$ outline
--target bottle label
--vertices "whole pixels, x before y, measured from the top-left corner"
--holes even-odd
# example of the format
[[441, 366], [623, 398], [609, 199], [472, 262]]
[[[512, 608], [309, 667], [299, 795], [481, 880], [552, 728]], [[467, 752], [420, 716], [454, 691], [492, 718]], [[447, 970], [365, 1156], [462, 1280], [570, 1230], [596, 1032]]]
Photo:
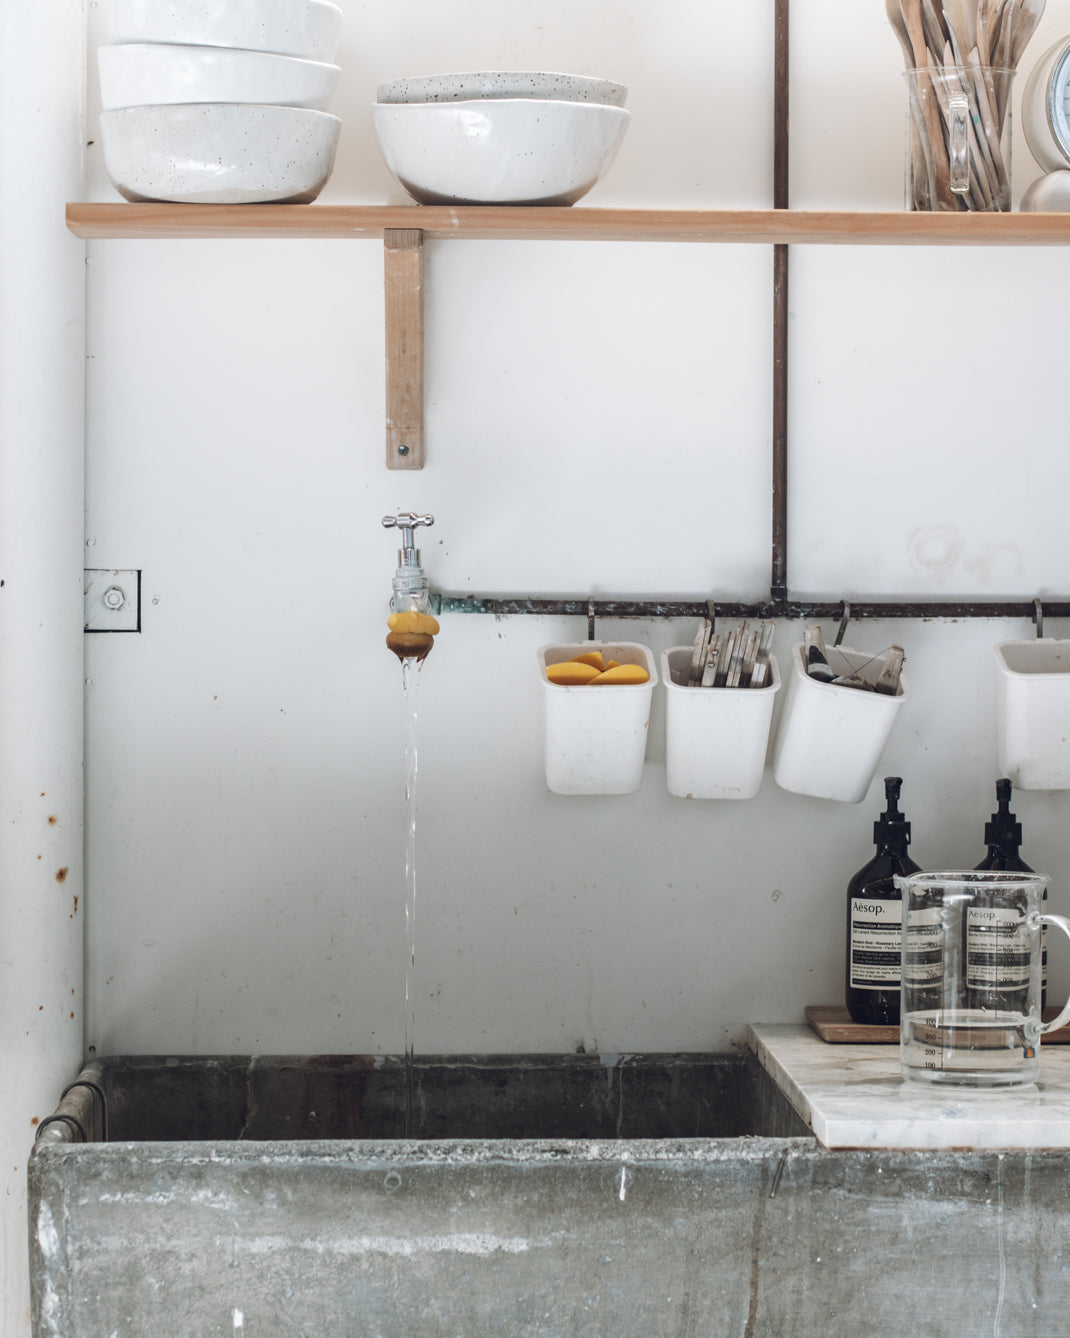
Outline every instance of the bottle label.
[[916, 987], [930, 985], [942, 979], [941, 918], [939, 908], [913, 910], [907, 920], [903, 953], [903, 979], [905, 984]]
[[1002, 991], [1023, 989], [1029, 985], [1031, 949], [1029, 930], [1025, 919], [1016, 909], [993, 907], [970, 907], [967, 912], [966, 938], [967, 956], [967, 987]]
[[902, 933], [902, 902], [898, 899], [852, 897], [850, 911], [850, 988], [878, 990], [899, 989]]

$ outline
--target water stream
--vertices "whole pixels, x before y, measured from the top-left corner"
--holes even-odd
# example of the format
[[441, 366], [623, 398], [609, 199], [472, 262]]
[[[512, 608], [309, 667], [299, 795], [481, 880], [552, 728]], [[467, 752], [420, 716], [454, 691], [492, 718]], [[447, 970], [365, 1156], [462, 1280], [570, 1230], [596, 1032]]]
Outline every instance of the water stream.
[[404, 902], [406, 937], [405, 974], [405, 1026], [404, 1049], [405, 1079], [405, 1107], [404, 1136], [409, 1139], [414, 1133], [415, 1088], [414, 1057], [415, 1018], [416, 902], [417, 885], [416, 868], [416, 785], [418, 769], [417, 735], [419, 671], [421, 660], [406, 657], [402, 662], [404, 714], [405, 858]]

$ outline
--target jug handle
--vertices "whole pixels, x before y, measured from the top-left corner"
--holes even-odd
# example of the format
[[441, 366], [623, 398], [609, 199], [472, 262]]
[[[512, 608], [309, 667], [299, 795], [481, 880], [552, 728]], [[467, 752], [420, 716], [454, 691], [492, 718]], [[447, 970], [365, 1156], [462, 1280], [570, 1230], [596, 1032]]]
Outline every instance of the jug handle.
[[968, 140], [969, 118], [969, 102], [964, 91], [956, 90], [949, 93], [948, 102], [950, 160], [950, 188], [953, 193], [966, 194], [969, 190], [969, 151]]
[[[1052, 924], [1059, 928], [1070, 940], [1070, 919], [1059, 915], [1047, 914], [1038, 914], [1029, 917], [1032, 924], [1038, 927], [1044, 924]], [[1057, 1029], [1064, 1025], [1070, 1018], [1070, 999], [1068, 999], [1058, 1016], [1048, 1023], [1041, 1026], [1040, 1033], [1042, 1035]]]

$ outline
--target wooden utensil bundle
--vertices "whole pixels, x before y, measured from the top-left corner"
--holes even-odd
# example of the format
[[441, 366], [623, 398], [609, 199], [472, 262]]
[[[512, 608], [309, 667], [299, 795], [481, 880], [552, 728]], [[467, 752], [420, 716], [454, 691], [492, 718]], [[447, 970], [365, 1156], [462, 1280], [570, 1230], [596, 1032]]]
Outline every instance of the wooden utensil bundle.
[[712, 621], [705, 618], [695, 638], [687, 681], [687, 686], [702, 687], [756, 688], [766, 686], [770, 680], [770, 653], [775, 625], [769, 620], [750, 630], [745, 619], [732, 631], [724, 634], [714, 634]]
[[[930, 210], [1009, 210], [1011, 205], [1009, 163], [1004, 161], [1002, 144], [1014, 72], [1044, 10], [1045, 0], [886, 0], [886, 13], [900, 41], [910, 78], [910, 208]], [[955, 148], [967, 159], [959, 188], [952, 190]]]

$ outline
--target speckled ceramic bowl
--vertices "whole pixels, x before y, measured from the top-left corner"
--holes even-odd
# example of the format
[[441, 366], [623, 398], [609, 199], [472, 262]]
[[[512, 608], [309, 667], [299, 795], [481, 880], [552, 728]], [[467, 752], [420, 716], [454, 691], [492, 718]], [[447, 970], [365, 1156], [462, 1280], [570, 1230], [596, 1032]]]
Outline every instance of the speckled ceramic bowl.
[[333, 168], [341, 122], [329, 113], [309, 109], [251, 104], [201, 104], [146, 105], [102, 112], [100, 119], [106, 168], [115, 187], [127, 200], [206, 203], [309, 202], [319, 195]]
[[575, 102], [589, 102], [624, 107], [628, 91], [625, 85], [594, 77], [552, 72], [533, 72], [491, 71], [414, 76], [383, 83], [377, 87], [377, 102], [385, 103], [435, 102], [511, 98], [548, 99]]
[[152, 42], [198, 44], [273, 52], [327, 62], [333, 61], [342, 29], [343, 11], [328, 0], [200, 0], [107, 0], [105, 26], [107, 43]]
[[240, 102], [269, 104], [327, 110], [341, 73], [338, 65], [260, 51], [161, 43], [102, 45], [98, 50], [101, 102], [104, 110], [143, 105]]
[[630, 116], [624, 108], [592, 103], [523, 99], [499, 99], [430, 103], [372, 104], [373, 123], [382, 156], [393, 177], [420, 203], [570, 205], [587, 193], [614, 162]]

